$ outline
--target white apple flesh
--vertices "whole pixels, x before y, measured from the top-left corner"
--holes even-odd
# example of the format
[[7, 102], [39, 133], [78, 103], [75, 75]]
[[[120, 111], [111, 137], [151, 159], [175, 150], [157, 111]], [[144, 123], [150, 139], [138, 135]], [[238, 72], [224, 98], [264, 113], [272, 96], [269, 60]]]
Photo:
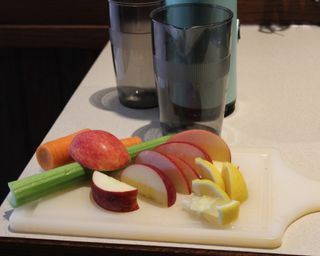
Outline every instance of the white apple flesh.
[[163, 206], [168, 207], [172, 206], [176, 200], [176, 191], [174, 186], [170, 179], [158, 169], [153, 167], [142, 164], [132, 164], [124, 169], [121, 174], [121, 181], [131, 185], [131, 186], [136, 187], [141, 195]]
[[146, 150], [141, 152], [137, 155], [135, 159], [135, 163], [139, 164], [143, 164], [154, 167], [158, 169], [166, 175], [171, 180], [174, 185], [177, 192], [183, 194], [191, 194], [191, 187], [185, 174], [174, 162], [170, 160], [170, 158], [163, 154], [155, 151], [150, 150]]
[[138, 190], [136, 188], [115, 179], [107, 175], [97, 171], [94, 171], [92, 178], [92, 184], [91, 186], [93, 199], [99, 206], [107, 210], [119, 212], [126, 212], [133, 211], [139, 209], [137, 201]]

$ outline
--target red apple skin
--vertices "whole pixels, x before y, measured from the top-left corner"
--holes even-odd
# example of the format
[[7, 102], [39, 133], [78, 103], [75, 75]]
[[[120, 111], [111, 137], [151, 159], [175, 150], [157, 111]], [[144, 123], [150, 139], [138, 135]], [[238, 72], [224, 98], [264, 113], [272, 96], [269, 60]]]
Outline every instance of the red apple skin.
[[184, 160], [173, 155], [167, 154], [166, 156], [179, 167], [179, 168], [185, 175], [189, 183], [190, 187], [192, 187], [192, 180], [196, 179], [200, 179], [201, 177], [196, 170], [195, 170], [186, 162]]
[[120, 192], [110, 191], [106, 191], [102, 189], [97, 186], [92, 182], [91, 184], [92, 194], [94, 200], [98, 205], [104, 209], [111, 211], [120, 212], [128, 212], [137, 210], [139, 207], [137, 200], [138, 190], [133, 190]]
[[191, 143], [187, 142], [176, 142], [172, 141], [174, 142], [167, 142], [154, 148], [154, 150], [160, 153], [173, 155], [181, 159], [191, 166], [193, 169], [197, 171], [200, 176], [200, 171], [198, 171], [198, 167], [195, 163], [195, 158], [200, 157], [206, 160], [211, 161], [211, 158], [201, 149], [195, 145]]
[[191, 194], [191, 187], [189, 183], [187, 178], [182, 170], [172, 161], [165, 155], [159, 152], [154, 151], [150, 150], [145, 150], [137, 154], [135, 161], [136, 164], [144, 164], [155, 168], [159, 170], [165, 174], [171, 180], [174, 185], [177, 192], [184, 194]]
[[171, 137], [167, 142], [188, 142], [193, 144], [199, 147], [209, 155], [212, 160], [225, 162], [223, 161], [231, 162], [231, 153], [230, 149], [224, 140], [219, 136], [210, 131], [198, 129], [190, 129], [192, 130], [187, 130], [176, 134]]
[[85, 167], [93, 170], [108, 171], [116, 170], [122, 168], [127, 165], [130, 161], [130, 156], [124, 145], [113, 135], [107, 132], [100, 130], [90, 130], [79, 134], [75, 136], [71, 143], [69, 147], [69, 153], [74, 160], [80, 164]]

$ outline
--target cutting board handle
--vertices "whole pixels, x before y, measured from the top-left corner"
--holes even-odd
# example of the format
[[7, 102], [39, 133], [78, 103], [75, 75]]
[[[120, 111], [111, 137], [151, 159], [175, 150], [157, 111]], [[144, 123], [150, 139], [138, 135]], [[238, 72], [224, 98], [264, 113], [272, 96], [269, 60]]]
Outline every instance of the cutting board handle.
[[272, 162], [273, 168], [269, 168], [274, 172], [271, 175], [270, 186], [272, 207], [271, 211], [275, 221], [283, 224], [282, 227], [283, 231], [293, 222], [304, 215], [318, 211], [320, 211], [320, 182], [306, 177], [300, 174], [285, 164], [280, 155], [280, 153], [273, 154]]

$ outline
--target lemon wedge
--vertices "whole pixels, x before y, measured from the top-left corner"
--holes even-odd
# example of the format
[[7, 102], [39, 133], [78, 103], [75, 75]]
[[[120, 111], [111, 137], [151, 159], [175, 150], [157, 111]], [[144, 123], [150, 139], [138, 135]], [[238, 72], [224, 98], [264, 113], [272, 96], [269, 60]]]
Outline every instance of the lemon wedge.
[[240, 205], [239, 201], [233, 200], [227, 200], [219, 199], [208, 196], [197, 196], [193, 195], [192, 197], [183, 201], [183, 205], [185, 209], [195, 216], [204, 218], [208, 222], [217, 226], [222, 226], [227, 225], [233, 222], [238, 218], [240, 209]]
[[204, 179], [208, 179], [214, 181], [217, 185], [221, 187], [222, 190], [225, 190], [225, 186], [224, 181], [222, 177], [221, 173], [214, 164], [210, 162], [199, 157], [198, 157], [194, 159], [197, 166], [201, 176]]
[[222, 172], [223, 162], [222, 161], [218, 161], [212, 160], [212, 162], [213, 164], [220, 173]]
[[191, 198], [186, 199], [182, 201], [183, 205], [184, 208], [199, 217], [200, 217], [203, 211], [210, 209], [211, 205], [218, 199], [212, 197], [206, 196], [198, 196], [192, 195]]
[[222, 177], [224, 181], [226, 194], [227, 193], [229, 195], [230, 199], [239, 201], [241, 203], [245, 201], [248, 197], [248, 193], [247, 186], [243, 177], [238, 167], [233, 164], [228, 162], [224, 162], [222, 170]]
[[240, 202], [235, 200], [226, 200], [228, 201], [222, 200], [216, 200], [215, 202], [211, 204], [209, 208], [204, 209], [203, 213], [202, 211], [202, 216], [209, 222], [215, 225], [216, 225], [220, 226], [229, 224], [233, 222], [238, 218], [240, 209]]
[[219, 198], [225, 200], [230, 200], [230, 198], [226, 192], [219, 186], [214, 182], [212, 180], [206, 179], [196, 179], [192, 181], [192, 191], [195, 195], [202, 196], [209, 196], [215, 198]]
[[191, 198], [186, 199], [183, 204], [184, 208], [199, 217], [201, 217], [210, 223], [216, 226], [222, 226], [227, 225], [233, 222], [238, 218], [240, 210], [240, 204], [248, 198], [248, 193], [247, 186], [239, 168], [235, 164], [228, 162], [212, 162], [212, 163], [201, 158], [196, 158], [195, 160], [202, 178], [203, 179], [194, 179], [192, 182], [192, 193]]

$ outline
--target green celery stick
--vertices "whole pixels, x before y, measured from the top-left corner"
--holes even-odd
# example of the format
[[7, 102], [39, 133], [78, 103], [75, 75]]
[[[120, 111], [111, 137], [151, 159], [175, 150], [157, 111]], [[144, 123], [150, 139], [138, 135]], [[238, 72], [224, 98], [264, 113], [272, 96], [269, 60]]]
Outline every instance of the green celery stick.
[[[78, 163], [71, 163], [54, 169], [17, 180], [9, 182], [8, 184], [10, 191], [9, 198], [9, 202], [13, 208], [16, 208], [50, 194], [61, 190], [89, 179], [91, 176], [87, 170]], [[148, 141], [132, 146], [127, 149], [132, 160], [140, 151], [151, 149], [166, 142], [172, 135], [165, 136]]]
[[172, 135], [167, 135], [158, 138], [147, 141], [136, 145], [132, 146], [127, 149], [132, 159], [140, 152], [144, 150], [148, 150], [153, 148], [157, 146], [166, 142]]
[[86, 170], [82, 166], [77, 163], [72, 163], [38, 174], [34, 175], [15, 181], [9, 182], [8, 185], [10, 189], [9, 201], [12, 207], [16, 208], [26, 203], [31, 202], [40, 198], [47, 195], [60, 190], [77, 183], [81, 181], [87, 180], [88, 176]]

